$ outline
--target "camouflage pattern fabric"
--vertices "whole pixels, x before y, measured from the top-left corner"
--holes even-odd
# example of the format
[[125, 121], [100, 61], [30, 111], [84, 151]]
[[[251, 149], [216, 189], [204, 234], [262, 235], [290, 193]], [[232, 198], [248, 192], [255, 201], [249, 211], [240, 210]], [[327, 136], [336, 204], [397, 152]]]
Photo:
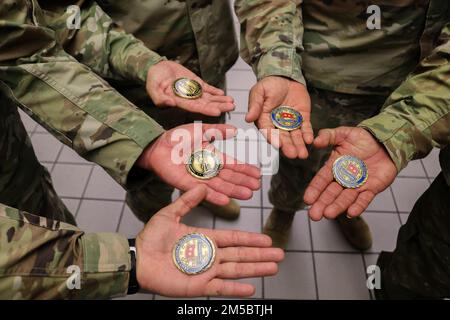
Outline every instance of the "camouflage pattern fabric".
[[[442, 31], [436, 47], [430, 55], [420, 63], [414, 71], [391, 95], [384, 105], [382, 112], [378, 115], [361, 123], [360, 126], [368, 130], [383, 144], [400, 172], [411, 160], [425, 157], [434, 147], [443, 149], [450, 142], [450, 21]], [[450, 185], [450, 153], [441, 151], [440, 158], [441, 165], [446, 182]]]
[[[380, 96], [373, 96], [355, 95], [339, 93], [313, 88], [309, 86], [309, 93], [311, 98], [312, 108], [314, 111], [311, 115], [311, 121], [314, 129], [317, 131], [324, 128], [332, 128], [340, 126], [356, 126], [359, 122], [372, 116], [378, 113], [383, 103], [385, 98]], [[269, 201], [278, 209], [287, 212], [294, 212], [304, 208], [303, 195], [309, 183], [317, 172], [325, 163], [329, 156], [331, 149], [317, 149], [308, 147], [309, 156], [306, 160], [298, 159], [289, 159], [280, 154], [279, 171], [271, 178], [271, 187], [269, 191]]]
[[[3, 2], [0, 6], [0, 29], [3, 36], [0, 40], [0, 89], [8, 98], [9, 103], [19, 106], [60, 140], [74, 149], [83, 157], [100, 165], [120, 184], [127, 187], [134, 186], [134, 181], [127, 181], [129, 172], [145, 147], [164, 131], [162, 127], [109, 86], [106, 82], [65, 52], [55, 40], [56, 35], [51, 29], [44, 27], [45, 17], [35, 1], [17, 0], [11, 10], [9, 2]], [[132, 175], [139, 180], [145, 180], [145, 173]], [[131, 63], [136, 53], [131, 46], [131, 57], [126, 64]], [[34, 15], [29, 14], [29, 6], [32, 6]], [[30, 42], [29, 37], [35, 39]]]
[[234, 30], [234, 25], [229, 1], [221, 0], [176, 0], [172, 1], [160, 0], [132, 0], [128, 1], [114, 0], [99, 0], [99, 4], [112, 19], [127, 32], [139, 39], [150, 49], [162, 56], [182, 64], [201, 77], [205, 81], [215, 86], [222, 81], [225, 74], [235, 62], [238, 56], [238, 48]]
[[[144, 184], [148, 177], [148, 173], [133, 166], [146, 146], [164, 131], [162, 127], [118, 93], [97, 75], [64, 51], [58, 39], [59, 33], [46, 26], [46, 16], [35, 0], [8, 0], [0, 2], [0, 88], [2, 121], [0, 146], [2, 153], [0, 187], [4, 193], [0, 197], [8, 202], [0, 207], [0, 297], [20, 299], [43, 298], [105, 298], [126, 294], [130, 267], [129, 247], [125, 238], [117, 234], [85, 234], [74, 226], [60, 221], [73, 222], [73, 218], [55, 194], [47, 173], [36, 160], [32, 147], [15, 108], [20, 107], [61, 141], [75, 150], [83, 157], [100, 165], [122, 186], [128, 189]], [[96, 53], [111, 56], [97, 59], [110, 63], [105, 73], [114, 71], [117, 77], [130, 77], [130, 81], [143, 82], [146, 71], [155, 60], [148, 60], [153, 54], [139, 42], [132, 42], [129, 47], [104, 41], [101, 45], [110, 46], [111, 51], [104, 48]], [[81, 273], [81, 290], [69, 290], [66, 282], [70, 274], [66, 268], [71, 265], [79, 266]], [[42, 216], [27, 214], [11, 207], [8, 203]], [[92, 21], [87, 18], [81, 28], [93, 28]], [[27, 190], [19, 195], [8, 196], [13, 190]], [[107, 22], [102, 17], [100, 27], [107, 27]], [[101, 9], [85, 11], [98, 14]]]
[[[87, 234], [72, 225], [47, 218], [34, 215], [0, 204], [0, 299], [88, 299], [113, 297], [126, 294], [128, 287], [130, 262], [128, 241], [122, 235], [105, 233]], [[70, 266], [78, 266], [80, 273], [80, 290], [68, 285]]]
[[[450, 5], [447, 1], [431, 0], [364, 1], [354, 2], [342, 0], [323, 1], [307, 0], [236, 0], [235, 9], [241, 23], [241, 55], [253, 68], [258, 79], [271, 75], [285, 76], [305, 84], [305, 79], [316, 88], [345, 93], [375, 95], [387, 95], [399, 85], [414, 68], [420, 60], [429, 55], [442, 28], [448, 21]], [[370, 5], [378, 5], [381, 10], [381, 30], [369, 30], [366, 24], [370, 14], [365, 12]]]
[[381, 270], [381, 288], [375, 291], [376, 299], [437, 299], [450, 298], [450, 233], [448, 232], [450, 224], [450, 188], [441, 172], [428, 189], [416, 203], [406, 222], [400, 229], [395, 250], [391, 253], [387, 252], [382, 252], [379, 257], [377, 263]]

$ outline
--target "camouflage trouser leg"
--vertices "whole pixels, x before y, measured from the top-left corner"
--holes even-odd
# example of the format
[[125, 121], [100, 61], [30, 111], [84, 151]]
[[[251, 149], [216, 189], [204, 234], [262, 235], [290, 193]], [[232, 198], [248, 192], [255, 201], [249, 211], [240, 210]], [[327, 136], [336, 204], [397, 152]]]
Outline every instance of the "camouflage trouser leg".
[[395, 250], [391, 253], [382, 252], [377, 262], [381, 270], [381, 289], [375, 290], [377, 299], [427, 299], [450, 298], [450, 187], [446, 182], [441, 172], [428, 189], [417, 201], [406, 223], [400, 229]]
[[[366, 96], [337, 93], [313, 88], [309, 88], [312, 106], [311, 122], [315, 133], [324, 128], [334, 128], [340, 126], [354, 126], [363, 120], [368, 118], [378, 113], [386, 97], [374, 96]], [[271, 187], [269, 193], [269, 200], [276, 208], [283, 211], [292, 212], [298, 211], [304, 207], [303, 198], [304, 193], [309, 183], [328, 158], [331, 151], [331, 148], [318, 150], [319, 149], [309, 148], [309, 156], [306, 160], [296, 159], [292, 160], [285, 157], [280, 153], [280, 158], [279, 171], [271, 178]]]
[[[140, 188], [133, 190], [127, 191], [126, 201], [130, 208], [139, 220], [146, 222], [159, 210], [171, 203], [172, 195], [174, 188], [168, 185], [153, 173], [148, 182]], [[218, 117], [212, 117], [191, 113], [178, 108], [158, 108], [150, 103], [152, 102], [146, 97], [140, 101], [134, 101], [142, 110], [148, 114], [166, 129], [171, 129], [177, 126], [187, 124], [196, 121], [201, 121], [204, 123], [224, 123], [225, 117], [224, 113]], [[225, 78], [218, 84], [214, 84], [215, 86], [225, 90]]]
[[[75, 224], [75, 219], [55, 192], [49, 173], [38, 161], [34, 152], [31, 142], [20, 118], [17, 107], [4, 104], [0, 109], [0, 203], [8, 205], [33, 214], [42, 216], [68, 223]], [[0, 104], [5, 102], [0, 100]]]

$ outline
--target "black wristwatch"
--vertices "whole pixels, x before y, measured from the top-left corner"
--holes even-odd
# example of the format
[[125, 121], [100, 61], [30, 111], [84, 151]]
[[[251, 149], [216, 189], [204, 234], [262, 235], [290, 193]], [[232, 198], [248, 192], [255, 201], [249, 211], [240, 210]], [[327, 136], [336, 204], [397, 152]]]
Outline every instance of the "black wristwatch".
[[129, 254], [130, 252], [131, 262], [130, 277], [129, 282], [128, 289], [127, 293], [128, 295], [137, 293], [138, 292], [140, 288], [137, 280], [136, 271], [136, 254], [135, 239], [128, 239], [128, 241], [130, 249]]

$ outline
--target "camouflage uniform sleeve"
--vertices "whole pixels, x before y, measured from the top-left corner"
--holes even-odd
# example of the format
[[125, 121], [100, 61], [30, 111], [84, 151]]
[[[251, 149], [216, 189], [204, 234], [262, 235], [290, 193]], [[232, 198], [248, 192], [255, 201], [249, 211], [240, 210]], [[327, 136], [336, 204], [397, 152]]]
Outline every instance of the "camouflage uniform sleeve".
[[395, 90], [386, 102], [381, 112], [376, 116], [362, 122], [359, 126], [369, 130], [386, 148], [397, 167], [398, 171], [404, 168], [410, 160], [425, 157], [433, 147], [443, 148], [450, 143], [450, 23], [448, 23], [440, 35], [437, 46], [431, 54], [420, 63], [416, 69], [400, 87]]
[[126, 238], [118, 234], [109, 234], [105, 233], [87, 234], [71, 225], [37, 216], [0, 204], [0, 299], [99, 299], [125, 295], [127, 291], [131, 266], [128, 243]]
[[16, 14], [28, 12], [27, 1], [19, 1], [14, 11], [3, 10], [0, 3], [0, 32], [2, 36], [0, 40], [0, 89], [7, 97], [44, 126], [61, 141], [72, 148], [84, 158], [100, 165], [119, 183], [125, 187], [131, 187], [138, 183], [145, 182], [149, 174], [133, 166], [146, 147], [164, 131], [161, 126], [123, 97], [87, 67], [79, 63], [71, 56], [64, 52], [55, 40], [55, 34], [48, 28], [39, 26], [37, 14], [31, 21], [28, 14]]
[[301, 68], [301, 57], [300, 55], [303, 50], [302, 40], [303, 36], [303, 28], [301, 6], [302, 0], [235, 0], [235, 10], [241, 24], [241, 55], [244, 60], [251, 65], [258, 79], [273, 75], [288, 77], [305, 85], [306, 84]]
[[71, 29], [67, 28], [67, 21], [71, 13], [64, 11], [66, 7], [61, 5], [46, 12], [46, 16], [49, 27], [55, 31], [59, 42], [64, 46], [65, 51], [74, 57], [81, 63], [86, 65], [99, 75], [104, 78], [123, 80], [130, 80], [145, 84], [148, 69], [155, 64], [166, 59], [149, 49], [139, 40], [132, 35], [127, 33], [117, 26], [107, 14], [94, 1], [86, 1], [81, 5], [80, 29]]

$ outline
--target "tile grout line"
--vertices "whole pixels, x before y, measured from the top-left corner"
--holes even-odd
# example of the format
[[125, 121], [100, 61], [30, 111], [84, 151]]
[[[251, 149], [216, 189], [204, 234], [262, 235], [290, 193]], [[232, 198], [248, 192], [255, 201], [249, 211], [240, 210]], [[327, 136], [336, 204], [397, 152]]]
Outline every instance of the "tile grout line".
[[403, 225], [402, 222], [398, 206], [393, 189], [390, 185], [389, 187], [394, 203], [397, 213], [398, 218], [401, 226]]
[[75, 218], [77, 218], [81, 206], [83, 201], [85, 200], [84, 196], [86, 192], [88, 186], [94, 170], [95, 166], [96, 165], [92, 165], [92, 166], [89, 173], [88, 178], [84, 187], [80, 200], [81, 200], [77, 208], [76, 215], [75, 213]]
[[427, 178], [430, 185], [432, 184], [432, 180], [430, 176], [429, 176], [425, 166], [421, 158], [420, 160], [419, 160], [425, 173], [426, 177]]
[[[123, 217], [126, 206], [126, 201], [124, 200], [122, 205], [121, 212], [120, 214], [118, 223], [116, 229], [116, 233], [118, 233], [120, 228], [120, 227]], [[145, 227], [145, 224], [144, 225]]]

